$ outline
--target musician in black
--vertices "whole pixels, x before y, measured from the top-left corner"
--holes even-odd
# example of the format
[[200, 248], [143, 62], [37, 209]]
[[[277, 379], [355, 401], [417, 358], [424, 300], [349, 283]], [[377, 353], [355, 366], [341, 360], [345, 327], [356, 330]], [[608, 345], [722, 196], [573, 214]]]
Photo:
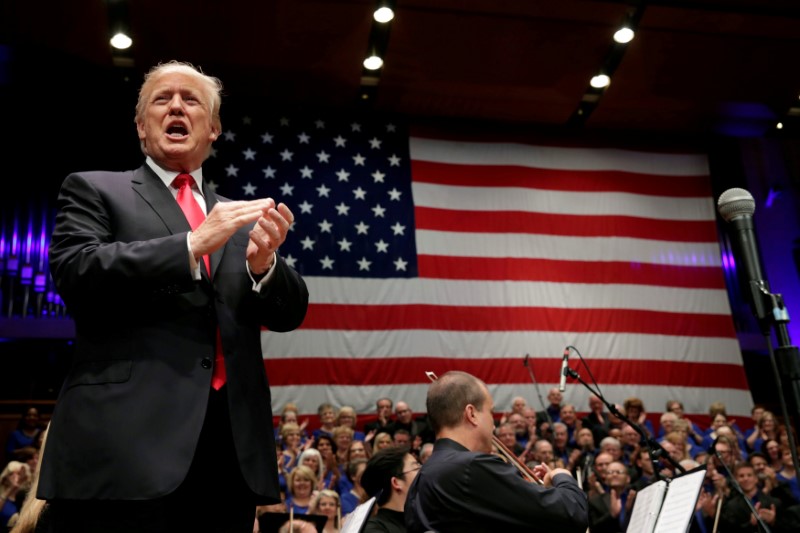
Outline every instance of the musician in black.
[[516, 468], [492, 453], [494, 423], [492, 414], [493, 400], [485, 384], [474, 376], [461, 372], [448, 372], [430, 386], [427, 397], [427, 413], [437, 438], [431, 458], [424, 464], [410, 488], [405, 507], [405, 520], [409, 532], [436, 531], [442, 533], [450, 531], [489, 532], [530, 531], [557, 531], [561, 533], [584, 533], [588, 523], [587, 499], [569, 471], [561, 468], [551, 469], [545, 465], [535, 466], [534, 473], [542, 480], [543, 486], [523, 479]]

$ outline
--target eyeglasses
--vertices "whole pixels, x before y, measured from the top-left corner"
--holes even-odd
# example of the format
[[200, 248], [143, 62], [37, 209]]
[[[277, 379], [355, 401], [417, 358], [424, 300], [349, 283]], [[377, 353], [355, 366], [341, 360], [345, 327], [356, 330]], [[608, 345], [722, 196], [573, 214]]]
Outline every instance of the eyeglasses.
[[415, 466], [412, 468], [408, 470], [401, 472], [401, 476], [406, 474], [409, 473], [420, 470], [422, 466], [423, 465], [419, 463], [415, 463]]

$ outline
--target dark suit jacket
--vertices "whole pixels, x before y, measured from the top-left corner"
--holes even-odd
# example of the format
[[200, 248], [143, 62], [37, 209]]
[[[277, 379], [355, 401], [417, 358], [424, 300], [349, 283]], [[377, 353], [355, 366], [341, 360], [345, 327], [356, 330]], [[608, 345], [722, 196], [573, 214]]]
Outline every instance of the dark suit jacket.
[[[626, 511], [624, 523], [620, 523], [619, 517], [612, 517], [610, 507], [610, 495], [607, 491], [606, 493], [597, 495], [589, 499], [589, 522], [591, 533], [617, 533], [626, 530], [633, 508]], [[630, 493], [628, 493], [628, 498], [630, 498]]]
[[[301, 277], [279, 257], [275, 272], [261, 293], [254, 292], [246, 268], [245, 252], [251, 225], [241, 229], [211, 257], [213, 282], [209, 280], [203, 265], [203, 279], [195, 282], [190, 271], [186, 239], [190, 226], [169, 190], [146, 164], [133, 172], [82, 172], [68, 176], [62, 187], [50, 252], [51, 274], [75, 322], [77, 339], [73, 365], [63, 385], [52, 420], [42, 465], [38, 496], [47, 499], [149, 499], [170, 493], [182, 482], [189, 468], [204, 419], [210, 388], [217, 327], [221, 333], [227, 376], [227, 394], [235, 446], [243, 474], [252, 491], [268, 500], [279, 499], [270, 393], [262, 358], [261, 327], [287, 332], [303, 323], [309, 294]], [[207, 188], [204, 192], [209, 212], [219, 199]]]
[[560, 533], [585, 533], [588, 522], [587, 503], [586, 497], [572, 477], [564, 474], [555, 476], [553, 487], [547, 488], [524, 480], [515, 468], [495, 455], [472, 452], [453, 440], [437, 439], [431, 456], [418, 473], [409, 490], [405, 506], [406, 525], [409, 532], [477, 532], [556, 531]]
[[[731, 494], [724, 501], [720, 512], [719, 531], [723, 533], [734, 532], [750, 532], [757, 533], [761, 530], [760, 526], [751, 524], [750, 520], [752, 512], [741, 494], [735, 491], [731, 491]], [[782, 522], [782, 512], [780, 501], [766, 494], [759, 490], [756, 496], [756, 501], [760, 502], [762, 508], [767, 508], [774, 504], [776, 511], [776, 524], [772, 526], [767, 526], [772, 530], [778, 532], [786, 531], [779, 526]]]

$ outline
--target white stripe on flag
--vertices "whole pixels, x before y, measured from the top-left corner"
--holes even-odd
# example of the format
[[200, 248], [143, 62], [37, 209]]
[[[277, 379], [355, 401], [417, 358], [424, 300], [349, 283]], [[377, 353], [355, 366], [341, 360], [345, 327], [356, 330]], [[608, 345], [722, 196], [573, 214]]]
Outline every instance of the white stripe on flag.
[[658, 311], [729, 315], [731, 311], [726, 290], [672, 288], [641, 285], [537, 282], [481, 281], [433, 279], [379, 279], [325, 278], [309, 276], [304, 278], [309, 289], [311, 302], [325, 304], [386, 305], [399, 304], [417, 304], [440, 305], [444, 302], [453, 306], [522, 307], [537, 307], [546, 303], [549, 308], [579, 309], [646, 309]]
[[479, 166], [504, 165], [514, 165], [537, 168], [550, 169], [596, 171], [601, 170], [616, 170], [666, 176], [706, 176], [709, 172], [706, 155], [694, 154], [665, 154], [613, 149], [556, 147], [509, 143], [469, 142], [443, 140], [415, 137], [410, 137], [410, 148], [412, 159], [416, 160]]
[[578, 334], [569, 332], [527, 331], [478, 332], [422, 330], [377, 330], [369, 331], [347, 330], [300, 330], [279, 334], [266, 332], [262, 333], [262, 347], [266, 359], [290, 359], [304, 357], [368, 359], [431, 357], [436, 358], [472, 358], [519, 357], [521, 366], [525, 354], [538, 358], [560, 360], [564, 347], [574, 345], [590, 363], [594, 360], [649, 360], [728, 364], [741, 365], [738, 342], [735, 338], [686, 337], [640, 334], [596, 333]]
[[620, 192], [571, 192], [513, 187], [494, 188], [490, 187], [471, 187], [413, 182], [412, 187], [416, 207], [430, 207], [475, 212], [476, 217], [488, 211], [546, 213], [550, 214], [595, 215], [613, 215], [668, 220], [714, 220], [715, 214], [712, 200], [708, 198], [688, 198], [652, 196]]

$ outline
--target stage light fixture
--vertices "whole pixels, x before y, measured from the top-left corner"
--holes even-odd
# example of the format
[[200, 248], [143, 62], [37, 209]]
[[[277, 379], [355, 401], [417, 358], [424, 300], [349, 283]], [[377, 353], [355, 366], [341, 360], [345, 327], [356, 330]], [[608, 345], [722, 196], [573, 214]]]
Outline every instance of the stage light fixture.
[[386, 23], [390, 21], [394, 18], [394, 12], [390, 7], [382, 6], [375, 10], [373, 16], [375, 21], [382, 23]]
[[383, 65], [383, 59], [374, 53], [368, 57], [363, 61], [363, 65], [366, 69], [371, 70], [379, 70]]
[[115, 48], [120, 50], [124, 50], [129, 48], [132, 44], [132, 39], [124, 33], [120, 32], [114, 35], [110, 40], [110, 44]]
[[599, 74], [595, 76], [590, 80], [590, 85], [594, 88], [600, 89], [607, 87], [610, 83], [610, 79], [608, 75], [603, 74]]
[[616, 31], [613, 37], [615, 42], [622, 44], [626, 44], [630, 42], [634, 38], [635, 34], [633, 30], [626, 26]]

